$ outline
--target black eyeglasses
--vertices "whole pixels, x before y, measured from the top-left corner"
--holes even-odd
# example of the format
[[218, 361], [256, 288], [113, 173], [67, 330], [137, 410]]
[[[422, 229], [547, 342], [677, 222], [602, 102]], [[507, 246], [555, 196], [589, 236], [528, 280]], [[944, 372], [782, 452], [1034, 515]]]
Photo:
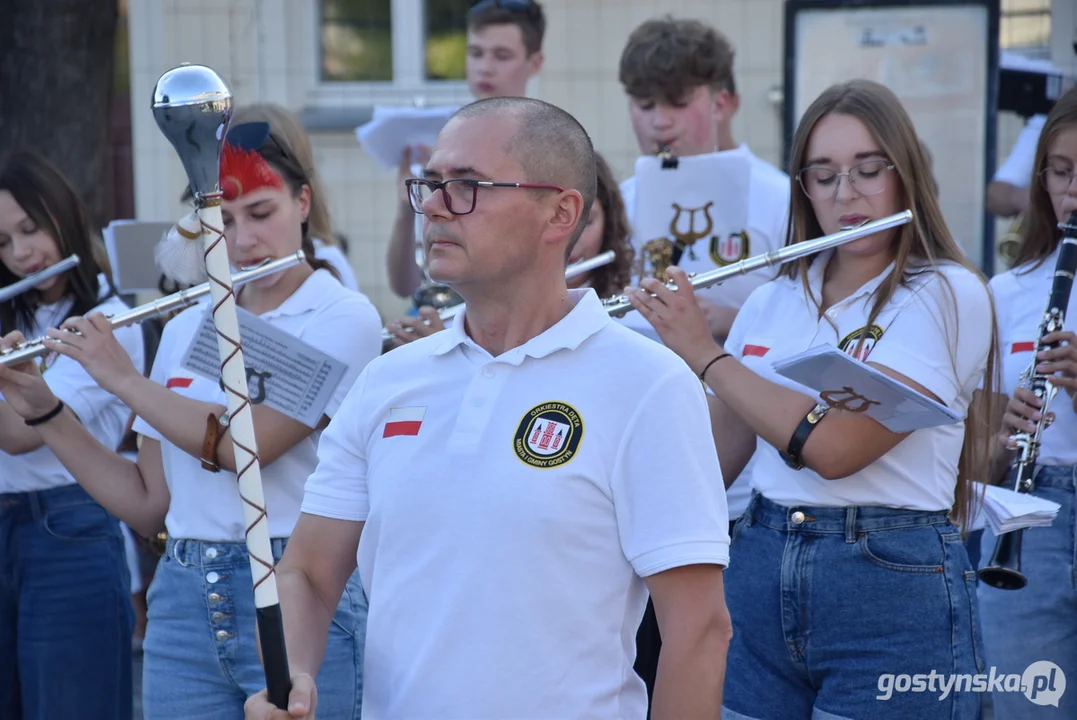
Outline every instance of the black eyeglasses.
[[480, 0], [469, 9], [469, 14], [480, 12], [492, 8], [498, 8], [510, 11], [521, 12], [525, 12], [533, 9], [537, 6], [533, 0]]
[[466, 215], [472, 213], [476, 204], [477, 192], [480, 187], [491, 188], [514, 188], [564, 191], [562, 187], [545, 184], [515, 183], [481, 181], [468, 178], [456, 178], [440, 182], [424, 179], [412, 178], [405, 181], [411, 206], [415, 213], [423, 214], [422, 204], [438, 190], [442, 190], [446, 208], [452, 215]]

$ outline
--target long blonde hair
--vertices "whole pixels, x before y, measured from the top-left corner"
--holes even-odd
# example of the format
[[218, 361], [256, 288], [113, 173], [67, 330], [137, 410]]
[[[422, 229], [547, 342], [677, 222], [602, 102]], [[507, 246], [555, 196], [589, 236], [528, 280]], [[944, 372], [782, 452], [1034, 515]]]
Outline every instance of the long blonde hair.
[[1045, 168], [1047, 154], [1051, 146], [1062, 132], [1077, 127], [1077, 87], [1066, 92], [1057, 102], [1049, 114], [1039, 137], [1035, 154], [1033, 175], [1030, 179], [1030, 190], [1029, 205], [1020, 228], [1020, 242], [1013, 264], [1015, 268], [1036, 261], [1028, 270], [1036, 268], [1055, 251], [1062, 236], [1050, 197], [1042, 180], [1042, 173]]
[[[858, 79], [830, 87], [819, 96], [804, 113], [796, 132], [790, 157], [791, 204], [786, 246], [824, 235], [809, 199], [798, 185], [797, 175], [805, 167], [809, 142], [818, 121], [831, 114], [845, 114], [856, 118], [864, 124], [894, 168], [894, 173], [900, 180], [902, 201], [913, 213], [913, 220], [893, 232], [894, 270], [877, 288], [865, 327], [865, 333], [892, 298], [897, 289], [924, 272], [937, 272], [939, 262], [954, 263], [973, 273], [986, 285], [986, 278], [969, 260], [948, 229], [935, 192], [930, 163], [910, 117], [896, 95], [883, 85], [868, 80]], [[961, 523], [971, 520], [976, 500], [973, 482], [987, 478], [991, 462], [991, 440], [996, 429], [994, 403], [971, 404], [965, 426], [965, 440], [960, 461], [953, 510], [956, 520]], [[995, 309], [991, 300], [992, 336], [982, 389], [985, 396], [991, 399], [1000, 383]], [[810, 256], [787, 265], [781, 272], [791, 279], [799, 278], [808, 289], [808, 270], [815, 258]], [[940, 278], [954, 292], [943, 274]]]
[[237, 107], [230, 124], [234, 126], [250, 122], [268, 122], [274, 134], [283, 137], [287, 146], [306, 177], [311, 190], [310, 208], [307, 221], [310, 235], [328, 245], [338, 245], [332, 225], [326, 197], [315, 167], [313, 152], [309, 136], [294, 113], [281, 106], [271, 103], [259, 103]]

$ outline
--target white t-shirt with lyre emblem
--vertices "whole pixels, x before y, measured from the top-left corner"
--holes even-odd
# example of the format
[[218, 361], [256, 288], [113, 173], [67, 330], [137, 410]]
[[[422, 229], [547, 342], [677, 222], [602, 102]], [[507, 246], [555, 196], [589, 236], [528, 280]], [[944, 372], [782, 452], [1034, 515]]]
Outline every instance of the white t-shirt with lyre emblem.
[[[815, 303], [806, 295], [802, 280], [782, 277], [757, 289], [741, 309], [725, 347], [751, 369], [770, 380], [818, 400], [820, 395], [775, 373], [774, 363], [824, 343], [854, 354], [860, 346], [860, 360], [884, 366], [924, 386], [950, 408], [964, 415], [984, 373], [993, 330], [988, 288], [977, 275], [953, 263], [943, 263], [937, 273], [926, 268], [899, 288], [871, 325], [867, 324], [876, 291], [892, 270], [893, 264], [820, 317]], [[775, 448], [759, 437], [749, 477], [750, 486], [774, 502], [788, 506], [832, 506], [873, 505], [929, 511], [950, 510], [954, 500], [958, 462], [963, 442], [963, 422], [914, 431], [885, 455], [861, 471], [837, 480], [826, 480], [807, 467], [797, 471], [786, 465]], [[820, 299], [824, 269], [834, 251], [825, 251], [816, 258], [809, 271], [809, 286], [814, 298]], [[866, 340], [858, 342], [867, 327]]]
[[318, 467], [307, 483], [303, 512], [365, 523], [356, 560], [369, 600], [363, 718], [645, 718], [647, 710], [646, 687], [633, 670], [635, 638], [648, 598], [644, 577], [686, 564], [728, 565], [728, 528], [722, 481], [701, 383], [674, 353], [612, 322], [593, 290], [569, 290], [574, 307], [561, 321], [523, 345], [493, 357], [467, 337], [463, 315], [450, 328], [397, 349], [373, 361], [358, 380], [320, 442]]

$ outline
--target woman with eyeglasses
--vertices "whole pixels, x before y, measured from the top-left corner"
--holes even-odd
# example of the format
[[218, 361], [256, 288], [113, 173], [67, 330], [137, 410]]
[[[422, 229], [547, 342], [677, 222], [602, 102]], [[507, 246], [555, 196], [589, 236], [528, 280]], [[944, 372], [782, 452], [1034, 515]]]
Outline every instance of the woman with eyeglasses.
[[[50, 334], [49, 348], [82, 364], [100, 387], [123, 401], [138, 416], [133, 430], [142, 436], [137, 462], [130, 462], [96, 440], [63, 414], [40, 426], [42, 438], [88, 493], [139, 533], [152, 538], [164, 526], [168, 542], [147, 594], [148, 622], [144, 645], [143, 707], [147, 718], [170, 720], [242, 718], [244, 701], [265, 684], [257, 647], [253, 587], [231, 437], [221, 418], [227, 402], [221, 384], [185, 369], [184, 356], [196, 337], [210, 302], [206, 300], [174, 317], [165, 325], [150, 378], [142, 377], [120, 352], [106, 320], [100, 315], [72, 318]], [[231, 127], [222, 159], [222, 211], [225, 237], [232, 265], [244, 269], [303, 250], [308, 261], [237, 288], [237, 306], [347, 365], [347, 369], [316, 429], [258, 402], [252, 382], [252, 409], [274, 560], [279, 561], [299, 514], [305, 480], [316, 466], [318, 438], [362, 368], [381, 352], [380, 317], [366, 297], [343, 287], [329, 264], [316, 258], [308, 226], [313, 191], [285, 138], [266, 123], [246, 123]], [[328, 691], [323, 706], [326, 718], [360, 718], [366, 599], [355, 573], [338, 602], [318, 680]], [[19, 413], [32, 418], [50, 410], [56, 401], [30, 365], [5, 381], [4, 392]]]
[[[130, 412], [121, 399], [102, 390], [78, 363], [64, 356], [43, 358], [44, 373], [34, 372], [51, 399], [47, 406], [25, 414], [7, 378], [14, 373], [0, 366], [0, 719], [47, 720], [73, 717], [120, 720], [132, 717], [132, 680], [130, 579], [119, 521], [80, 486], [41, 432], [48, 424], [63, 420], [105, 447], [115, 447], [121, 439]], [[54, 265], [73, 254], [81, 258], [77, 267], [48, 279], [0, 304], [0, 347], [8, 347], [26, 337], [37, 338], [66, 319], [93, 311], [114, 314], [129, 309], [117, 296], [109, 278], [106, 253], [82, 200], [57, 168], [39, 154], [19, 151], [0, 158], [0, 288]], [[143, 369], [143, 342], [138, 327], [117, 330], [114, 351], [128, 364]]]
[[[1008, 447], [1011, 434], [1034, 431], [1043, 407], [1020, 378], [1033, 363], [1039, 371], [1052, 374], [1052, 381], [1059, 389], [1048, 410], [1054, 421], [1042, 434], [1031, 494], [1062, 506], [1051, 525], [1023, 530], [1020, 570], [1028, 582], [1022, 589], [998, 589], [981, 581], [979, 594], [987, 663], [999, 673], [1022, 675], [1034, 662], [1045, 661], [1056, 665], [1060, 672], [1052, 678], [1048, 669], [1041, 674], [1040, 700], [1058, 699], [1058, 706], [1035, 704], [1021, 692], [993, 692], [992, 699], [997, 718], [1077, 717], [1077, 699], [1072, 692], [1061, 693], [1061, 678], [1077, 679], [1077, 592], [1074, 581], [1076, 489], [1077, 481], [1077, 339], [1071, 329], [1043, 339], [1060, 344], [1058, 348], [1033, 357], [1060, 250], [1061, 228], [1077, 209], [1077, 89], [1065, 93], [1048, 115], [1036, 149], [1030, 194], [1014, 268], [991, 279], [991, 287], [999, 313], [999, 334], [1003, 359], [1001, 391], [1009, 398], [996, 448], [996, 480], [1011, 490], [1015, 479], [1007, 470], [1017, 453]], [[991, 559], [998, 539], [988, 526], [984, 531], [980, 550], [983, 566]], [[1070, 295], [1064, 327], [1072, 328], [1077, 320], [1077, 292]]]
[[[971, 519], [972, 481], [986, 476], [991, 426], [983, 419], [991, 404], [971, 401], [981, 381], [990, 393], [995, 362], [992, 303], [985, 281], [950, 235], [936, 199], [927, 162], [909, 116], [891, 90], [870, 81], [858, 80], [829, 88], [807, 109], [796, 132], [791, 159], [792, 196], [787, 244], [806, 241], [911, 209], [914, 221], [787, 265], [778, 278], [756, 289], [739, 312], [724, 348], [714, 342], [683, 271], [672, 270], [675, 292], [650, 279], [630, 293], [633, 305], [649, 319], [667, 346], [682, 356], [710, 388], [714, 436], [727, 485], [735, 479], [753, 454], [750, 505], [734, 527], [725, 596], [735, 625], [723, 691], [727, 717], [772, 720], [803, 718], [976, 718], [979, 705], [977, 693], [906, 692], [894, 675], [975, 674], [984, 669], [976, 607], [976, 577], [963, 544], [960, 524]], [[835, 406], [774, 372], [774, 363], [822, 344], [831, 345], [967, 418], [952, 425], [895, 433], [836, 398]]]
[[[597, 182], [597, 194], [584, 230], [568, 258], [568, 265], [595, 257], [610, 250], [614, 251], [614, 259], [611, 263], [574, 277], [567, 282], [570, 288], [590, 287], [603, 299], [619, 294], [631, 278], [634, 250], [629, 242], [630, 228], [625, 206], [617, 183], [607, 162], [596, 152]], [[387, 325], [393, 336], [394, 348], [446, 328], [435, 309], [428, 307], [420, 310], [418, 318], [405, 317]], [[422, 197], [429, 189], [416, 187], [412, 193], [412, 209], [421, 216]]]

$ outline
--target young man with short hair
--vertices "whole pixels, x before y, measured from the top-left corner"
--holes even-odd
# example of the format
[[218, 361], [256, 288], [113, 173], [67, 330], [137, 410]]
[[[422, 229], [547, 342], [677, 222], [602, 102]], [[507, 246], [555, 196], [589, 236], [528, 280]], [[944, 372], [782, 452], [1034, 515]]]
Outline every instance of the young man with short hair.
[[[541, 69], [543, 62], [542, 45], [546, 27], [546, 19], [542, 6], [533, 0], [480, 0], [468, 11], [466, 77], [469, 90], [476, 99], [495, 97], [524, 97], [527, 93], [527, 84]], [[422, 281], [421, 271], [416, 262], [416, 244], [421, 231], [421, 217], [417, 220], [402, 189], [405, 178], [413, 176], [412, 165], [425, 163], [429, 149], [413, 155], [410, 148], [405, 148], [398, 171], [398, 207], [387, 254], [387, 268], [390, 287], [399, 297], [410, 297], [419, 287]]]

